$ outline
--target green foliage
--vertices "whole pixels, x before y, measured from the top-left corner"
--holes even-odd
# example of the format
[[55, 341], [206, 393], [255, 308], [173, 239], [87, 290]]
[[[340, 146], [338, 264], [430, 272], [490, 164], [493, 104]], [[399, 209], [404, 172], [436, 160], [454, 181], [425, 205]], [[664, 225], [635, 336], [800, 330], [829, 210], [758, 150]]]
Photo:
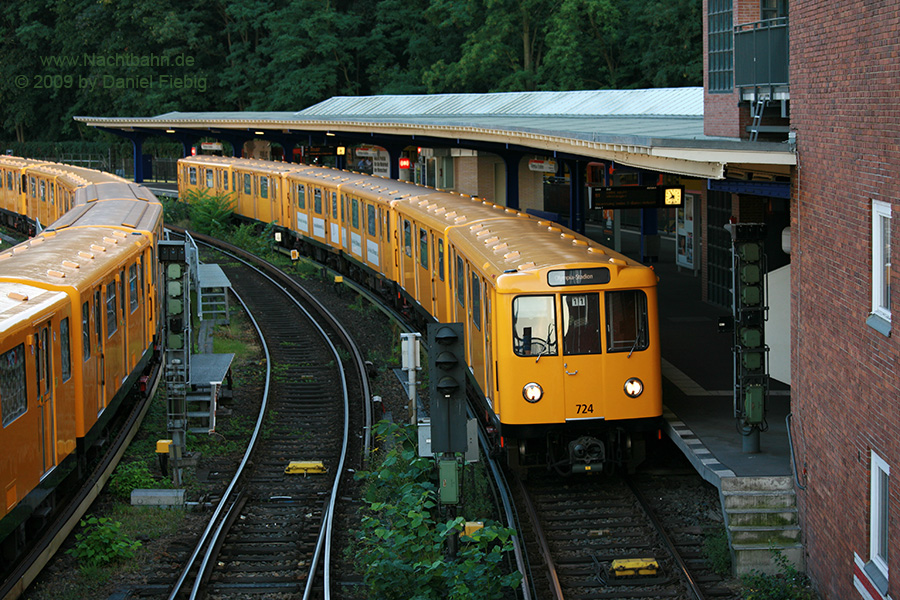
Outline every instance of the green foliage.
[[742, 595], [743, 600], [817, 600], [818, 596], [810, 586], [810, 582], [807, 576], [796, 568], [779, 550], [772, 548], [770, 549], [774, 562], [779, 566], [779, 573], [773, 576], [755, 570], [749, 575], [740, 578], [743, 586]]
[[202, 234], [220, 237], [227, 232], [227, 226], [232, 217], [236, 201], [235, 196], [231, 194], [222, 196], [216, 195], [210, 195], [206, 188], [197, 190], [189, 190], [186, 194], [185, 200], [189, 207], [189, 212], [192, 229]]
[[415, 428], [380, 421], [374, 428], [383, 447], [381, 464], [371, 472], [359, 472], [356, 477], [366, 482], [365, 500], [367, 507], [363, 512], [360, 531], [355, 532], [356, 546], [349, 551], [361, 566], [370, 596], [387, 600], [412, 598], [429, 599], [449, 598], [453, 600], [476, 597], [483, 599], [503, 598], [503, 588], [517, 586], [522, 576], [516, 572], [503, 575], [504, 554], [512, 549], [513, 530], [489, 523], [470, 537], [462, 537], [456, 557], [446, 557], [447, 538], [459, 535], [464, 526], [464, 517], [438, 521], [438, 506], [435, 498], [436, 486], [431, 479], [433, 462], [417, 456], [414, 440]]
[[162, 197], [160, 198], [163, 208], [164, 222], [184, 227], [187, 226], [190, 215], [190, 206], [186, 203], [172, 198]]
[[132, 490], [139, 489], [169, 488], [172, 484], [167, 480], [157, 481], [153, 476], [144, 460], [138, 460], [119, 465], [109, 479], [109, 491], [118, 498], [125, 500], [130, 500]]
[[98, 566], [112, 563], [122, 559], [132, 558], [142, 543], [130, 539], [120, 531], [121, 523], [108, 518], [101, 518], [90, 516], [85, 520], [81, 520], [80, 525], [83, 529], [81, 533], [75, 535], [76, 542], [74, 547], [66, 552], [79, 561], [83, 568], [93, 568]]
[[723, 577], [727, 577], [731, 575], [731, 555], [725, 526], [717, 528], [711, 532], [704, 533], [703, 548], [703, 555], [709, 563], [714, 572]]

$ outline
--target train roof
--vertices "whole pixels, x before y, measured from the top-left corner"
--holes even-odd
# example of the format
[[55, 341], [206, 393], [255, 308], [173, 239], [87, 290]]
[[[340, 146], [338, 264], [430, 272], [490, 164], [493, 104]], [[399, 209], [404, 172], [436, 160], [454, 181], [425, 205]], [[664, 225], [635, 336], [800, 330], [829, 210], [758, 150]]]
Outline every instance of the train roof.
[[65, 175], [75, 180], [84, 182], [82, 185], [93, 183], [101, 184], [110, 182], [123, 183], [128, 183], [127, 180], [111, 173], [70, 165], [48, 162], [43, 162], [31, 166], [26, 170], [30, 172], [33, 170], [40, 173], [49, 173], [57, 175]]
[[46, 310], [68, 302], [67, 293], [49, 290], [19, 282], [10, 282], [0, 281], [0, 336], [10, 331], [20, 324], [29, 323], [36, 317]]
[[[0, 254], [0, 281], [11, 282], [58, 290], [70, 287], [84, 289], [95, 283], [98, 277], [121, 264], [139, 249], [150, 243], [150, 237], [144, 232], [127, 232], [111, 227], [74, 228], [57, 231], [46, 230], [37, 236]], [[41, 251], [35, 251], [39, 246]]]
[[[153, 231], [156, 225], [161, 219], [162, 205], [153, 193], [141, 186], [123, 181], [87, 185], [76, 190], [74, 207], [47, 228], [57, 230], [69, 227], [98, 226], [116, 226], [145, 231]], [[98, 209], [99, 205], [103, 207], [102, 211]]]

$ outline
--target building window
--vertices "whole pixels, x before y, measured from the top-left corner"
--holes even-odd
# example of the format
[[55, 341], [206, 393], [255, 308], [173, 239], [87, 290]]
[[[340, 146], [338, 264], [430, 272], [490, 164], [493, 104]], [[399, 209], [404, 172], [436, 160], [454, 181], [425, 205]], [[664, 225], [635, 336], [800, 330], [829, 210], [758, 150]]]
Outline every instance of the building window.
[[870, 516], [870, 558], [865, 570], [875, 584], [883, 594], [887, 592], [889, 548], [889, 491], [890, 467], [879, 455], [872, 451], [871, 456]]
[[787, 17], [788, 15], [788, 0], [761, 0], [761, 16], [762, 20]]
[[708, 13], [708, 38], [709, 50], [708, 54], [709, 68], [709, 92], [730, 92], [733, 88], [733, 29], [732, 0], [709, 0]]
[[872, 205], [872, 242], [872, 307], [871, 314], [866, 323], [885, 335], [890, 335], [891, 315], [891, 203], [873, 200]]

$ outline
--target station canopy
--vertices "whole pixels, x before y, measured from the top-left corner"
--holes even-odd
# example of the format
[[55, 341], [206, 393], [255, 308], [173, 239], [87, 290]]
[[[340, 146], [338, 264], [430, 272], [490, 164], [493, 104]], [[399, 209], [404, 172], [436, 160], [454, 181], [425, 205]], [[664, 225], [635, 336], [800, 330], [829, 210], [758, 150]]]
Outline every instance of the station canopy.
[[601, 160], [661, 172], [712, 179], [723, 179], [726, 167], [786, 172], [797, 161], [793, 147], [786, 143], [750, 141], [703, 135], [703, 87], [630, 90], [554, 91], [471, 94], [401, 95], [334, 97], [297, 112], [172, 112], [152, 117], [74, 117], [78, 122], [116, 132], [169, 135], [186, 134], [214, 137], [218, 134], [281, 140], [295, 138], [300, 145], [304, 136], [335, 136], [342, 141], [383, 145], [384, 140], [421, 145], [484, 149], [516, 149], [537, 154], [589, 160]]

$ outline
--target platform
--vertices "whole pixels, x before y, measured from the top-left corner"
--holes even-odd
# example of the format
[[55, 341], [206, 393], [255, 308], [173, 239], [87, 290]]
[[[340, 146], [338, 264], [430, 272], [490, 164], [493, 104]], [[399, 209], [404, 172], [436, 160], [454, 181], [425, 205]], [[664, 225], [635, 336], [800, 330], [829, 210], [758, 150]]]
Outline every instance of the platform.
[[[760, 453], [743, 453], [743, 440], [733, 415], [733, 375], [732, 334], [718, 332], [718, 318], [730, 311], [702, 301], [701, 277], [691, 271], [678, 268], [674, 262], [674, 240], [662, 238], [660, 260], [651, 264], [659, 276], [658, 290], [661, 346], [664, 386], [663, 402], [666, 432], [706, 480], [721, 490], [721, 479], [729, 477], [779, 477], [792, 475], [790, 453], [785, 419], [790, 410], [790, 387], [773, 380], [767, 405], [767, 430], [760, 435]], [[637, 260], [638, 235], [622, 231], [623, 252]]]

